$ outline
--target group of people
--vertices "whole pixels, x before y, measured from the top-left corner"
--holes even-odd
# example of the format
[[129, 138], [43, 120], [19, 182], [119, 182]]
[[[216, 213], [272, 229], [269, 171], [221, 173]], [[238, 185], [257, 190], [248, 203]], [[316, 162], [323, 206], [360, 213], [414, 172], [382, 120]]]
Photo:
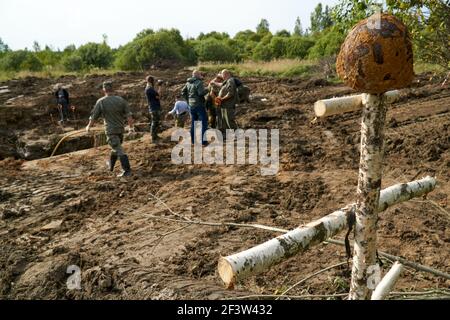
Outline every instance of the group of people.
[[[191, 132], [192, 144], [195, 144], [195, 123], [200, 122], [202, 126], [202, 144], [207, 145], [204, 134], [209, 128], [221, 130], [225, 135], [226, 129], [237, 129], [237, 124], [235, 120], [236, 104], [244, 101], [248, 101], [250, 90], [237, 79], [233, 77], [229, 70], [224, 70], [218, 75], [205, 87], [202, 73], [195, 70], [178, 96], [174, 107], [168, 114], [175, 118], [177, 127], [184, 127], [189, 115], [191, 119]], [[132, 114], [128, 102], [121, 97], [114, 94], [113, 82], [107, 81], [103, 83], [104, 96], [96, 102], [85, 131], [89, 132], [94, 122], [100, 118], [104, 119], [107, 142], [112, 149], [107, 164], [110, 171], [114, 170], [115, 164], [119, 160], [123, 170], [119, 176], [131, 176], [131, 168], [129, 159], [122, 146], [125, 130], [125, 121], [127, 119], [130, 131], [134, 131]], [[146, 81], [145, 95], [148, 103], [149, 113], [151, 117], [150, 128], [152, 142], [156, 143], [160, 139], [158, 135], [160, 128], [162, 116], [161, 100], [162, 88], [162, 82], [158, 81], [155, 85], [155, 77], [147, 76]], [[69, 100], [67, 91], [60, 86], [55, 94], [58, 104], [62, 106], [61, 115], [63, 122], [68, 111]]]
[[[182, 90], [181, 95], [177, 101], [178, 105], [183, 104], [182, 99], [186, 100], [191, 117], [191, 133], [192, 143], [195, 143], [195, 122], [200, 121], [202, 125], [202, 145], [208, 144], [204, 139], [204, 133], [209, 129], [219, 129], [224, 135], [227, 129], [237, 129], [237, 124], [235, 118], [236, 108], [236, 104], [244, 101], [248, 101], [250, 90], [237, 79], [233, 77], [230, 71], [225, 69], [209, 82], [208, 86], [205, 88], [203, 81], [203, 74], [197, 70], [194, 71], [192, 76]], [[177, 109], [177, 104], [174, 109], [170, 113], [174, 113]]]

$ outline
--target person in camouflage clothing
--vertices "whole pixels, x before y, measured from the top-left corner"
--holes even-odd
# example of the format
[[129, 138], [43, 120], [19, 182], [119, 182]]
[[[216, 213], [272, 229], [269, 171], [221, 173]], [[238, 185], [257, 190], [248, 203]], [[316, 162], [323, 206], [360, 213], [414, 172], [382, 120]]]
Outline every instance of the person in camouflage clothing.
[[221, 72], [224, 82], [220, 90], [219, 95], [216, 99], [216, 105], [218, 106], [220, 114], [218, 126], [220, 131], [225, 135], [227, 129], [237, 130], [237, 124], [235, 120], [236, 104], [238, 101], [238, 96], [236, 84], [235, 79], [231, 75], [230, 71], [225, 69]]
[[187, 83], [183, 88], [181, 94], [189, 104], [191, 116], [191, 141], [193, 145], [195, 142], [195, 123], [201, 120], [202, 130], [202, 143], [204, 146], [207, 145], [207, 141], [204, 139], [206, 130], [207, 132], [208, 124], [206, 111], [205, 104], [205, 97], [208, 92], [204, 87], [203, 81], [203, 76], [199, 70], [195, 70], [192, 77], [188, 79]]
[[209, 84], [208, 89], [208, 94], [206, 100], [206, 108], [208, 112], [208, 118], [209, 128], [216, 129], [218, 128], [218, 118], [220, 114], [217, 109], [215, 99], [218, 97], [220, 89], [223, 83], [223, 79], [221, 75], [217, 75]]
[[118, 159], [119, 159], [123, 170], [119, 177], [131, 175], [131, 169], [128, 156], [124, 151], [122, 145], [126, 117], [131, 131], [133, 130], [133, 118], [127, 101], [121, 97], [114, 95], [112, 82], [104, 82], [103, 85], [104, 97], [98, 100], [93, 109], [86, 130], [89, 134], [92, 124], [101, 117], [104, 119], [105, 129], [108, 143], [112, 149], [108, 163], [109, 169], [112, 172]]

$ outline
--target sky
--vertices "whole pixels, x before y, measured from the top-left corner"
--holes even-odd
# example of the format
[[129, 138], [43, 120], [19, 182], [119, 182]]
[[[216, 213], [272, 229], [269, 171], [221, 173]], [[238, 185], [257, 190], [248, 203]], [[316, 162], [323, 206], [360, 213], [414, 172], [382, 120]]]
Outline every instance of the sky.
[[318, 3], [332, 6], [339, 0], [224, 0], [220, 1], [208, 0], [126, 0], [122, 1], [106, 0], [0, 0], [0, 38], [13, 50], [32, 48], [34, 40], [42, 46], [49, 45], [56, 49], [62, 49], [71, 44], [78, 46], [90, 42], [101, 42], [103, 33], [108, 36], [108, 43], [115, 48], [132, 40], [136, 34], [144, 29], [177, 28], [185, 38], [198, 36], [200, 32], [206, 33], [211, 31], [226, 32], [233, 36], [239, 31], [248, 29], [255, 30], [256, 26], [263, 17], [269, 21], [271, 31], [275, 32], [282, 29], [293, 30], [297, 16], [300, 17], [304, 29], [310, 26], [310, 14]]

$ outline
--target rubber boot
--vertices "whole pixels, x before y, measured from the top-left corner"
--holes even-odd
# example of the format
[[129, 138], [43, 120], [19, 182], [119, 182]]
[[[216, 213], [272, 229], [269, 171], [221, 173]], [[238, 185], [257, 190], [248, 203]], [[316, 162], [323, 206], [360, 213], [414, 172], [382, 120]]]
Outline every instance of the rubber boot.
[[111, 154], [110, 157], [109, 161], [107, 161], [107, 165], [110, 171], [113, 172], [114, 170], [115, 165], [118, 159], [118, 156], [115, 154]]
[[126, 155], [124, 155], [119, 158], [120, 160], [123, 171], [122, 173], [117, 176], [119, 177], [126, 177], [131, 176], [131, 169], [128, 156]]

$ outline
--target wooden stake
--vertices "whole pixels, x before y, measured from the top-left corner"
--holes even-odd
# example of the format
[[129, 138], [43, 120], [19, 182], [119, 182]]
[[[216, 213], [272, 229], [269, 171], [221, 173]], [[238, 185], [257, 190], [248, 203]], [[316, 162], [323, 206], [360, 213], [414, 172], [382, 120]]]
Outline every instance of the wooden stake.
[[363, 113], [361, 131], [361, 152], [359, 176], [357, 195], [358, 196], [356, 214], [354, 254], [351, 286], [349, 299], [354, 300], [366, 300], [370, 298], [372, 290], [374, 290], [380, 280], [380, 268], [377, 262], [376, 256], [377, 246], [377, 232], [378, 207], [380, 194], [382, 175], [382, 167], [384, 152], [384, 135], [386, 112], [385, 97], [382, 95], [363, 94]]

